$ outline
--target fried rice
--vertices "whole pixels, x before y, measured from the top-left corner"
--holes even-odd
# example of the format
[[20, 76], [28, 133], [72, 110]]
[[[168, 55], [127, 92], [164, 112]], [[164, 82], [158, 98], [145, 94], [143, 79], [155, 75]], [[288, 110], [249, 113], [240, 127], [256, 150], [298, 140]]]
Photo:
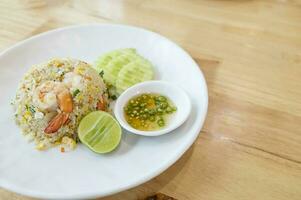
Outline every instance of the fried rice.
[[[73, 141], [78, 141], [77, 134], [77, 128], [82, 118], [89, 113], [98, 109], [98, 104], [101, 99], [107, 101], [106, 87], [100, 75], [88, 64], [78, 60], [65, 58], [63, 59], [53, 59], [45, 63], [33, 66], [25, 75], [21, 81], [13, 103], [15, 111], [15, 120], [21, 129], [24, 135], [30, 140], [34, 140], [38, 149], [43, 150], [61, 143], [62, 141], [66, 141], [66, 137]], [[72, 110], [64, 108], [64, 104], [70, 104], [70, 100], [62, 102], [58, 98], [62, 91], [65, 91], [71, 98], [71, 106]], [[65, 112], [65, 120], [58, 125], [54, 118]], [[56, 129], [52, 128], [56, 125]]]

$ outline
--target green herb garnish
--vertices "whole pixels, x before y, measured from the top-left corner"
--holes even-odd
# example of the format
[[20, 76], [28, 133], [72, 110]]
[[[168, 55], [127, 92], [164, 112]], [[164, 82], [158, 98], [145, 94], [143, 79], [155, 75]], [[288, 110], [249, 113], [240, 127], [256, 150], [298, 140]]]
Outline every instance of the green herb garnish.
[[99, 72], [99, 74], [103, 79], [104, 72], [103, 70]]
[[30, 106], [29, 109], [32, 114], [34, 114], [36, 112], [33, 106]]
[[30, 105], [31, 106], [26, 105], [26, 109], [32, 113], [33, 114], [36, 112], [34, 108], [34, 106]]
[[73, 95], [72, 93], [73, 98], [77, 96], [80, 91], [81, 90], [77, 89], [73, 92]]
[[116, 100], [117, 98], [117, 96], [116, 95], [112, 95], [109, 97], [113, 100]]

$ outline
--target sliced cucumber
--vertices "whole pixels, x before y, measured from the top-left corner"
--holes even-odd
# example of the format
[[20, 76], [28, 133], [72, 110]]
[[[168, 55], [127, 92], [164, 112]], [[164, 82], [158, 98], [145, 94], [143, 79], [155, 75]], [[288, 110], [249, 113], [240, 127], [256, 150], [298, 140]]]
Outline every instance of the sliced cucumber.
[[121, 49], [109, 52], [100, 57], [96, 62], [95, 69], [99, 72], [103, 71], [103, 77], [104, 81], [113, 87], [110, 88], [110, 92], [120, 94], [126, 89], [134, 85], [134, 84], [152, 79], [154, 74], [153, 73], [152, 64], [141, 56], [137, 54], [135, 49], [131, 48], [127, 48], [125, 49]]
[[95, 67], [94, 67], [98, 72], [98, 73], [102, 71], [104, 67], [108, 65], [111, 61], [123, 54], [133, 53], [134, 55], [136, 52], [136, 50], [132, 48], [128, 48], [124, 49], [120, 49], [116, 50], [106, 53], [98, 58], [95, 63]]
[[103, 77], [106, 82], [111, 84], [114, 85], [115, 85], [116, 80], [121, 69], [128, 64], [137, 58], [136, 54], [132, 53], [126, 53], [122, 54], [119, 56], [110, 61], [107, 65], [103, 67], [104, 72], [104, 76]]
[[125, 90], [130, 87], [138, 83], [152, 79], [154, 74], [153, 71], [152, 66], [150, 62], [141, 57], [140, 57], [135, 60], [135, 61], [130, 63], [122, 68], [119, 73], [116, 82], [116, 90], [118, 94], [120, 94]]

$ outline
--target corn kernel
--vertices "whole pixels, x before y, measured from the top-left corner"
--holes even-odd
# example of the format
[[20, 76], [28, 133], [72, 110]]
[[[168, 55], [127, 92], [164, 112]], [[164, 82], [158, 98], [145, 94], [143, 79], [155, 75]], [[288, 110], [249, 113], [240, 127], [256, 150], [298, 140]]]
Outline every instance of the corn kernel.
[[67, 148], [71, 150], [75, 149], [76, 145], [76, 143], [73, 139], [66, 136], [65, 135], [62, 139], [62, 144], [66, 145]]
[[41, 150], [41, 151], [46, 149], [46, 145], [42, 143], [39, 143], [36, 147], [37, 150]]

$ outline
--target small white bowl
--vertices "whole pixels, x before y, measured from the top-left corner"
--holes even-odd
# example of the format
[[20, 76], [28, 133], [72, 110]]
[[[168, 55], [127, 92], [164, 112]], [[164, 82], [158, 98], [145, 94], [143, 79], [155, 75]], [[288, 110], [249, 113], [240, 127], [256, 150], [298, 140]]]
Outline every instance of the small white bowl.
[[[128, 131], [139, 135], [150, 136], [156, 136], [168, 133], [182, 125], [188, 117], [191, 111], [191, 103], [189, 98], [185, 91], [173, 84], [163, 81], [148, 81], [146, 82], [140, 83], [129, 88], [120, 95], [117, 100], [114, 109], [114, 113], [116, 118], [122, 127]], [[169, 121], [164, 128], [154, 131], [144, 131], [138, 130], [129, 125], [125, 119], [124, 114], [124, 108], [127, 103], [131, 98], [144, 93], [155, 93], [160, 94], [169, 98], [174, 104], [177, 108], [177, 110]]]

